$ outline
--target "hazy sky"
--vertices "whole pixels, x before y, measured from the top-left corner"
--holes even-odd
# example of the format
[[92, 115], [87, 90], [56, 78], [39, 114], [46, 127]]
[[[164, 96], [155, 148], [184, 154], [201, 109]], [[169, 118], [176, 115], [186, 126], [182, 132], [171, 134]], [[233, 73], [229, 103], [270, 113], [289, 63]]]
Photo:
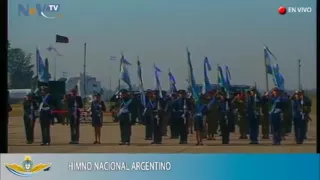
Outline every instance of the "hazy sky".
[[[168, 67], [177, 79], [177, 88], [186, 88], [187, 69], [186, 46], [190, 49], [196, 79], [198, 83], [203, 83], [203, 59], [207, 55], [212, 66], [216, 67], [216, 64], [228, 65], [231, 72], [232, 84], [253, 84], [255, 80], [260, 88], [265, 88], [263, 45], [266, 44], [278, 59], [278, 63], [286, 81], [286, 88], [294, 89], [298, 87], [298, 66], [297, 59], [302, 58], [302, 79], [304, 88], [316, 88], [316, 0], [263, 0], [218, 0], [94, 0], [90, 1], [78, 0], [9, 0], [9, 39], [13, 46], [35, 54], [36, 46], [39, 46], [43, 57], [49, 57], [51, 74], [53, 74], [54, 66], [53, 55], [44, 50], [49, 44], [53, 44], [64, 57], [57, 57], [57, 73], [60, 77], [63, 71], [68, 72], [68, 76], [76, 76], [79, 72], [83, 72], [83, 44], [87, 41], [87, 73], [98, 78], [105, 86], [109, 86], [109, 80], [111, 76], [113, 89], [117, 86], [119, 74], [119, 64], [120, 52], [123, 51], [126, 57], [133, 65], [130, 70], [133, 84], [137, 82], [136, 63], [138, 55], [142, 63], [145, 86], [149, 88], [155, 87], [154, 82], [152, 65], [154, 62], [163, 70], [162, 77], [163, 88], [168, 88]], [[60, 4], [63, 17], [59, 19], [49, 20], [39, 16], [18, 16], [18, 3], [33, 6], [38, 3], [45, 4], [45, 3]], [[277, 11], [280, 5], [312, 7], [313, 13], [298, 13], [281, 16]], [[68, 36], [71, 42], [67, 44], [55, 44], [55, 34]], [[216, 70], [210, 72], [210, 79], [212, 83], [216, 83]], [[109, 56], [117, 56], [118, 61], [109, 61]]]

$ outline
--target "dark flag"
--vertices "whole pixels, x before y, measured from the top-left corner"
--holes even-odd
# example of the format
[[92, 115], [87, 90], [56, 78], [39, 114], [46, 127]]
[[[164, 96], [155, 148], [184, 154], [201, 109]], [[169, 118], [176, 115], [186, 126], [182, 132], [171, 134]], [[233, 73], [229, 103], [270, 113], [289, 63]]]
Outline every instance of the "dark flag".
[[56, 36], [56, 43], [69, 43], [69, 41], [68, 37], [57, 35]]

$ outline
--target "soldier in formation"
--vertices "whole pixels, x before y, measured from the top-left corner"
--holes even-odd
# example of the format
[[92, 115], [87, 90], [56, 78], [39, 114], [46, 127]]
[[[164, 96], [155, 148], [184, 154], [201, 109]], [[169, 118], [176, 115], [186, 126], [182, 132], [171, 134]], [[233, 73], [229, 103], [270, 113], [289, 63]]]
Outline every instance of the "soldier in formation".
[[29, 93], [23, 103], [24, 114], [23, 118], [24, 122], [25, 132], [26, 136], [27, 144], [32, 144], [34, 140], [34, 129], [36, 118], [36, 110], [37, 112], [39, 108], [37, 102], [32, 98], [35, 96], [31, 93]]
[[95, 140], [93, 144], [101, 144], [101, 130], [103, 123], [103, 112], [106, 112], [106, 107], [104, 103], [101, 99], [101, 97], [99, 93], [96, 93], [94, 96], [94, 100], [92, 101], [90, 110], [92, 119], [92, 125], [94, 129], [95, 139]]

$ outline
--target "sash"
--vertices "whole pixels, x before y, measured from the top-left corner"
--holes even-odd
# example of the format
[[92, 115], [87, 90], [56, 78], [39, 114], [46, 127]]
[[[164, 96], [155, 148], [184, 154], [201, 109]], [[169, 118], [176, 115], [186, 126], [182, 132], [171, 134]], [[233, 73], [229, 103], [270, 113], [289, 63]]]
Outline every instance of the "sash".
[[280, 103], [280, 97], [276, 97], [278, 98], [274, 101], [270, 111], [269, 114], [276, 113], [278, 113], [282, 111], [280, 109], [276, 109], [276, 106], [279, 101]]
[[47, 111], [50, 110], [50, 107], [43, 107], [43, 105], [48, 105], [47, 99], [48, 101], [49, 94], [47, 94], [43, 99], [39, 107], [39, 111], [43, 110]]
[[123, 101], [121, 104], [121, 107], [119, 111], [119, 114], [128, 113], [129, 113], [129, 108], [127, 107], [131, 104], [132, 100], [131, 98], [130, 100], [129, 100], [126, 102]]
[[152, 101], [149, 101], [149, 103], [152, 109], [154, 109], [157, 105], [157, 103], [153, 103]]

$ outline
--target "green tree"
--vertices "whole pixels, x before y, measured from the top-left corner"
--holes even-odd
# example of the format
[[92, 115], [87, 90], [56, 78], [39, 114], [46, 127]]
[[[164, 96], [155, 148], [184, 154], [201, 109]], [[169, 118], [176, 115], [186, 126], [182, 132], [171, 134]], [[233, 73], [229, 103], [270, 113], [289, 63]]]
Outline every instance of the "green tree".
[[10, 76], [11, 83], [9, 88], [16, 89], [27, 89], [31, 88], [31, 85], [32, 77], [34, 73], [32, 69], [33, 69], [34, 65], [31, 64], [31, 53], [27, 53], [22, 50], [23, 49], [17, 48], [13, 48], [10, 46], [10, 42], [8, 42], [8, 73]]

